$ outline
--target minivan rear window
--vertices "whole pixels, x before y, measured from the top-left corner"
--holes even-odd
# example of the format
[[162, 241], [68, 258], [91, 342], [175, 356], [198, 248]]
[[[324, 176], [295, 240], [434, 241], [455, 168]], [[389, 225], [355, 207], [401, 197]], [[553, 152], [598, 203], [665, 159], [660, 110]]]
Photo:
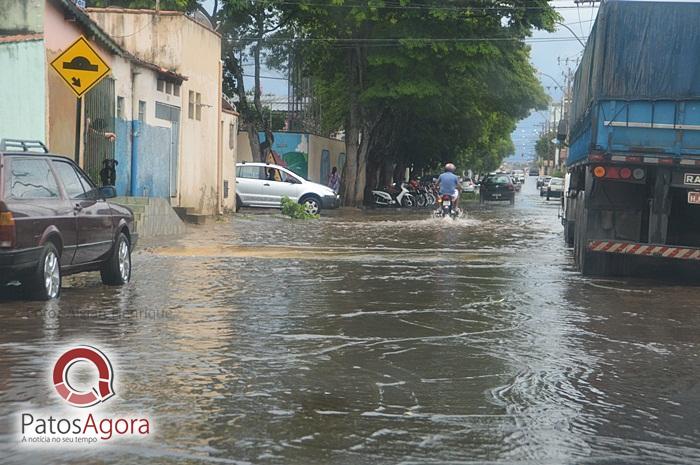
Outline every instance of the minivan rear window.
[[37, 158], [18, 158], [12, 157], [10, 163], [10, 168], [6, 174], [5, 195], [10, 198], [21, 199], [42, 199], [59, 198], [59, 191], [57, 183], [53, 173], [50, 168], [49, 164], [45, 159]]
[[263, 173], [262, 167], [258, 166], [238, 166], [237, 169], [237, 177], [241, 178], [250, 179], [266, 179]]

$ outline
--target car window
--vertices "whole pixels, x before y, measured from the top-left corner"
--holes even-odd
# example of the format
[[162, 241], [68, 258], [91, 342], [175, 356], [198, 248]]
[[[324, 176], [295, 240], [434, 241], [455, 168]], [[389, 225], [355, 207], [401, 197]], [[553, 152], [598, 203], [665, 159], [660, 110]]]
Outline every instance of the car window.
[[86, 193], [88, 193], [93, 190], [97, 189], [97, 186], [89, 179], [85, 173], [78, 168], [74, 167], [73, 167], [79, 178], [81, 182]]
[[278, 169], [274, 168], [266, 168], [265, 171], [266, 175], [265, 179], [267, 180], [281, 182], [285, 182], [287, 179], [287, 174]]
[[37, 158], [32, 159], [26, 158], [13, 158], [11, 162], [9, 171], [6, 180], [6, 194], [10, 197], [18, 199], [42, 199], [59, 198], [59, 192], [58, 185], [53, 173], [50, 168], [49, 164], [45, 159]]
[[510, 183], [510, 180], [508, 176], [504, 175], [497, 175], [486, 178], [486, 182], [488, 184], [506, 184]]
[[63, 183], [64, 188], [67, 194], [70, 199], [77, 199], [85, 197], [86, 189], [72, 165], [66, 162], [54, 161], [53, 164], [57, 172]]
[[258, 166], [239, 166], [237, 169], [237, 177], [241, 178], [250, 179], [265, 179], [262, 167]]
[[294, 175], [281, 170], [280, 169], [282, 177], [284, 181], [285, 182], [297, 184], [301, 183], [301, 182], [298, 177]]

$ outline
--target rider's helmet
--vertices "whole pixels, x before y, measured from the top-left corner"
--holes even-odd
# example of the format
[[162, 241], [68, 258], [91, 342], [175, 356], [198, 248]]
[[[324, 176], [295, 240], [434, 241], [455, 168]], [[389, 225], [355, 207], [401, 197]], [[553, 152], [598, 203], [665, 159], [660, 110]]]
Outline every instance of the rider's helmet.
[[447, 163], [445, 166], [445, 170], [450, 172], [454, 172], [456, 169], [455, 165], [451, 163]]

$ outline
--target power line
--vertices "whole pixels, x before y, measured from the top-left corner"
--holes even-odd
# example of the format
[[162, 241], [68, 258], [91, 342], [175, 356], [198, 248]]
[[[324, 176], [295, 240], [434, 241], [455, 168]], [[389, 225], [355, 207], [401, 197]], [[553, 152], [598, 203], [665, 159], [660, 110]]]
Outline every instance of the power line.
[[447, 11], [460, 12], [474, 10], [536, 10], [559, 9], [597, 8], [596, 4], [575, 6], [571, 5], [558, 6], [552, 5], [520, 6], [512, 5], [488, 5], [486, 6], [477, 4], [464, 6], [415, 5], [386, 4], [381, 6], [372, 6], [356, 4], [325, 4], [300, 1], [295, 2], [291, 1], [286, 1], [278, 3], [282, 5], [292, 5], [312, 7], [337, 8], [364, 8], [376, 10], [387, 9], [391, 9], [429, 11]]
[[[353, 44], [360, 43], [381, 43], [401, 45], [400, 41], [410, 41], [431, 43], [432, 42], [460, 42], [521, 41], [529, 43], [552, 42], [581, 41], [576, 37], [521, 37], [514, 36], [510, 37], [496, 37], [474, 38], [440, 38], [418, 37], [378, 38], [276, 38], [272, 37], [239, 39], [235, 42], [261, 41], [274, 42], [320, 42]], [[587, 37], [582, 38], [587, 40]]]

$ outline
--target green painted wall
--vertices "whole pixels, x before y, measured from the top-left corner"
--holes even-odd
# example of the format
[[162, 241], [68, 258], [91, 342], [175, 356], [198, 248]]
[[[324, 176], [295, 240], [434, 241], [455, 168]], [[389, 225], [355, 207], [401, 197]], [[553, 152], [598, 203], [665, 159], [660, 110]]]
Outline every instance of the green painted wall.
[[39, 33], [43, 31], [44, 0], [0, 0], [0, 35], [10, 35], [32, 33]]
[[46, 70], [44, 44], [42, 40], [12, 43], [0, 43], [0, 101], [0, 138], [15, 138], [45, 141], [46, 134], [45, 127], [46, 103]]

